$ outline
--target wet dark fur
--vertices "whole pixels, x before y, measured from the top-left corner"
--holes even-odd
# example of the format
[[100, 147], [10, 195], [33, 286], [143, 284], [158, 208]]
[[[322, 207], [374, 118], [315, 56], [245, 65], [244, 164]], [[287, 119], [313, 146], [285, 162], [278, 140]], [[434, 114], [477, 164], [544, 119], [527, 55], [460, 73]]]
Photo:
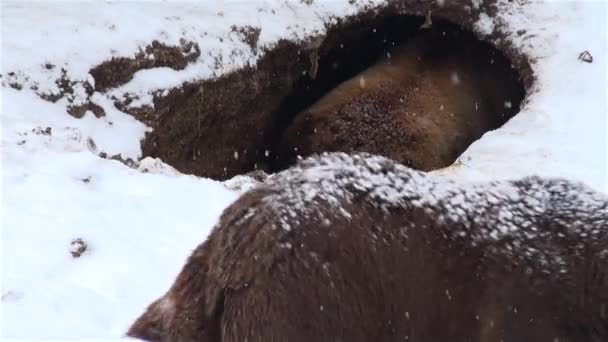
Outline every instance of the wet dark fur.
[[[488, 131], [497, 128], [518, 110], [519, 91], [510, 80], [509, 68], [499, 58], [491, 55], [481, 46], [454, 36], [454, 32], [444, 37], [445, 31], [422, 31], [418, 36], [393, 52], [390, 58], [384, 58], [374, 65], [336, 87], [310, 107], [298, 114], [283, 134], [279, 150], [279, 159], [285, 163], [283, 167], [294, 163], [298, 155], [305, 157], [315, 153], [335, 151], [348, 152], [367, 152], [385, 156], [418, 170], [430, 170], [449, 166], [462, 154], [471, 143]], [[504, 108], [507, 101], [512, 103], [512, 108]], [[452, 82], [458, 74], [458, 83]]]
[[227, 208], [208, 239], [195, 250], [169, 291], [149, 307], [130, 329], [128, 335], [152, 341], [310, 341], [541, 342], [591, 342], [608, 341], [608, 198], [576, 183], [558, 179], [527, 178], [514, 181], [463, 186], [409, 169], [386, 159], [367, 155], [331, 154], [302, 162], [300, 166], [275, 175]]

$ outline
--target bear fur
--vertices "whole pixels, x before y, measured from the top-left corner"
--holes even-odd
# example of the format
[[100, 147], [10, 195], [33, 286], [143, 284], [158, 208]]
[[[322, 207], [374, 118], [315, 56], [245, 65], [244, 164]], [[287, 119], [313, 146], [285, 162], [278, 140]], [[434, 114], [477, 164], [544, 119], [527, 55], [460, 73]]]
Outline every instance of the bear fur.
[[530, 177], [518, 180], [483, 183], [458, 183], [410, 169], [383, 157], [364, 154], [329, 153], [301, 161], [299, 165], [268, 178], [266, 182], [246, 193], [225, 210], [207, 240], [195, 249], [169, 291], [151, 305], [132, 325], [127, 335], [150, 341], [291, 341], [540, 342], [591, 342], [608, 341], [608, 197], [577, 183], [561, 179]]
[[329, 152], [366, 152], [386, 156], [412, 168], [426, 171], [449, 166], [474, 141], [480, 138], [485, 132], [497, 128], [518, 111], [519, 102], [522, 97], [521, 91], [506, 61], [479, 42], [471, 42], [468, 36], [459, 37], [458, 32], [448, 32], [437, 30], [423, 30], [414, 38], [398, 47], [387, 57], [381, 59], [377, 63], [336, 87], [308, 108], [297, 114], [284, 132], [277, 147], [278, 154], [275, 169], [282, 169], [294, 164], [298, 156], [305, 157], [316, 153]]

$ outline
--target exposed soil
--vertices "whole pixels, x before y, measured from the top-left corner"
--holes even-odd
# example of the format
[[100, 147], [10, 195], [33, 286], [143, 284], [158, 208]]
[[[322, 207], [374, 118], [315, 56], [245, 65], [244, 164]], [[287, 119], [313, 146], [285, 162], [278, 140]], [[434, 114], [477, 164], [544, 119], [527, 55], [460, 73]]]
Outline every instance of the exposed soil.
[[[105, 116], [105, 112], [103, 108], [92, 101], [91, 97], [95, 91], [104, 91], [124, 84], [131, 80], [136, 72], [145, 69], [161, 67], [169, 67], [180, 71], [199, 57], [201, 52], [197, 43], [182, 41], [179, 46], [169, 46], [154, 40], [150, 45], [145, 47], [132, 57], [118, 57], [102, 63], [89, 71], [93, 77], [95, 85], [94, 87], [87, 81], [71, 80], [64, 68], [60, 69], [61, 75], [55, 82], [59, 90], [53, 93], [43, 93], [39, 92], [36, 84], [29, 86], [43, 99], [52, 102], [56, 102], [64, 98], [68, 101], [67, 113], [77, 118], [82, 118], [87, 111], [91, 111], [97, 118]], [[256, 35], [255, 29], [248, 27], [238, 29], [240, 33], [253, 44], [257, 44], [258, 30]], [[22, 89], [23, 85], [17, 82], [9, 81], [8, 85], [18, 90]], [[76, 94], [79, 87], [83, 88], [85, 98], [78, 98]], [[43, 67], [49, 70], [57, 68], [57, 66], [47, 62]], [[5, 75], [10, 79], [16, 76], [14, 72], [10, 72]], [[0, 78], [4, 77], [0, 73]]]
[[169, 67], [177, 70], [181, 70], [185, 68], [187, 64], [195, 60], [199, 57], [201, 52], [197, 43], [182, 41], [180, 46], [168, 46], [157, 41], [153, 41], [151, 45], [148, 46], [133, 57], [122, 57], [114, 58], [99, 65], [90, 70], [90, 73], [93, 77], [95, 81], [95, 90], [102, 91], [124, 84], [131, 80], [136, 72], [145, 69], [164, 67]]
[[103, 108], [96, 104], [90, 101], [88, 101], [81, 105], [74, 105], [68, 107], [68, 113], [76, 118], [82, 118], [88, 110], [90, 111], [98, 118], [105, 116], [105, 112]]
[[[89, 82], [80, 82], [71, 80], [67, 75], [67, 71], [62, 68], [61, 71], [61, 76], [55, 82], [60, 91], [56, 93], [47, 93], [39, 94], [40, 97], [48, 101], [55, 102], [63, 98], [66, 98], [69, 104], [67, 110], [68, 114], [69, 114], [76, 118], [82, 118], [87, 111], [91, 111], [98, 118], [105, 116], [105, 112], [103, 108], [91, 101], [90, 97], [94, 94], [94, 90]], [[76, 99], [76, 87], [83, 87], [86, 99]], [[48, 63], [44, 65], [46, 69], [52, 69], [56, 67]]]
[[264, 161], [264, 153], [270, 145], [275, 118], [273, 113], [293, 87], [296, 77], [309, 69], [309, 58], [299, 51], [299, 47], [293, 42], [281, 41], [276, 48], [267, 52], [256, 67], [248, 66], [239, 71], [222, 76], [216, 79], [187, 84], [178, 89], [171, 90], [167, 97], [155, 97], [154, 112], [145, 112], [145, 117], [141, 117], [142, 113], [134, 113], [136, 117], [154, 128], [142, 144], [144, 156], [158, 157], [181, 171], [218, 179], [224, 179], [256, 169], [259, 163]]

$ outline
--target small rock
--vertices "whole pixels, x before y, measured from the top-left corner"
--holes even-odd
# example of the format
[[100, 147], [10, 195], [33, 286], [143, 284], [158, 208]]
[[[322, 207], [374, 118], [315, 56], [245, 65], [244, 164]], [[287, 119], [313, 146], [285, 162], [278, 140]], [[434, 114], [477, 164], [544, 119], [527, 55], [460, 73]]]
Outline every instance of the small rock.
[[587, 63], [591, 63], [593, 62], [593, 58], [591, 54], [586, 50], [579, 54], [578, 59], [582, 61]]
[[88, 246], [86, 242], [81, 238], [76, 238], [71, 241], [70, 248], [70, 254], [75, 258], [79, 258], [88, 248]]
[[94, 103], [87, 101], [86, 103], [79, 105], [72, 105], [68, 106], [67, 112], [72, 116], [79, 119], [84, 117], [87, 111], [91, 111], [95, 117], [100, 118], [105, 116], [105, 110], [100, 106]]
[[47, 127], [44, 129], [41, 127], [37, 127], [33, 129], [32, 130], [32, 131], [34, 134], [49, 135], [49, 136], [52, 135], [52, 129], [51, 127]]

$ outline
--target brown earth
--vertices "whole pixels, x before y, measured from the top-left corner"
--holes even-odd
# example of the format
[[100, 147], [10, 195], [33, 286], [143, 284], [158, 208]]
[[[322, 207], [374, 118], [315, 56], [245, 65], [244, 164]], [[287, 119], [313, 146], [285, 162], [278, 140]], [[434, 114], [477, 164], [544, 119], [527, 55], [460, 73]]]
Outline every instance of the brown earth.
[[273, 128], [274, 119], [270, 110], [278, 107], [295, 80], [289, 75], [299, 75], [308, 68], [307, 60], [298, 55], [298, 46], [293, 42], [281, 41], [276, 48], [267, 52], [257, 66], [248, 66], [236, 72], [221, 76], [215, 79], [186, 84], [180, 88], [171, 90], [167, 96], [155, 98], [153, 110], [136, 113], [136, 117], [154, 128], [144, 141], [142, 145], [144, 156], [152, 156], [160, 158], [180, 171], [218, 179], [224, 179], [256, 169], [255, 164], [262, 160], [269, 135]]
[[[117, 57], [96, 66], [89, 71], [95, 82], [94, 88], [88, 81], [71, 80], [64, 68], [60, 69], [61, 75], [55, 82], [59, 91], [54, 93], [39, 93], [37, 85], [30, 86], [42, 99], [52, 102], [56, 102], [65, 97], [68, 102], [67, 113], [77, 118], [82, 118], [87, 111], [91, 111], [97, 118], [105, 116], [105, 112], [103, 108], [92, 101], [91, 97], [95, 91], [104, 91], [124, 84], [131, 80], [136, 72], [145, 69], [161, 67], [169, 67], [180, 71], [200, 56], [200, 49], [196, 43], [184, 41], [178, 46], [169, 46], [154, 40], [150, 45], [145, 47], [132, 57]], [[85, 99], [75, 99], [75, 87], [81, 85], [85, 91]], [[12, 87], [21, 91], [23, 86], [19, 83], [8, 83]], [[50, 63], [46, 63], [43, 67], [49, 70], [58, 67]], [[242, 28], [241, 32], [252, 34], [247, 28]], [[10, 71], [7, 76], [11, 77], [16, 74]], [[4, 77], [0, 73], [0, 78]]]

